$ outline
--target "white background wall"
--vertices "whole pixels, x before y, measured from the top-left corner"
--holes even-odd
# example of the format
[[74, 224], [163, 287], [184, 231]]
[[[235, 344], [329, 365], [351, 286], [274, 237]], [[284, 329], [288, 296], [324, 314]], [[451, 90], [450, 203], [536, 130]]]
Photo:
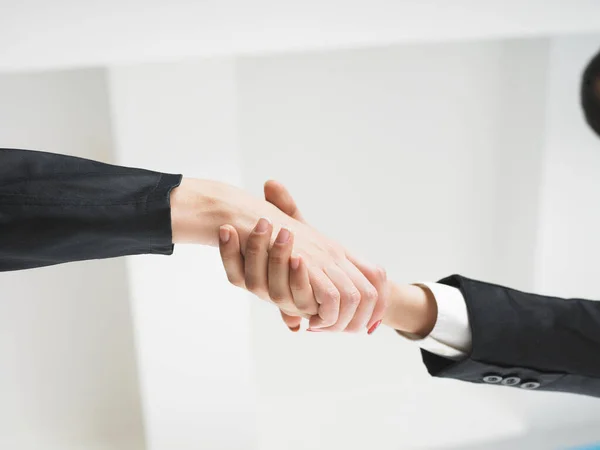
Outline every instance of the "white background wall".
[[[561, 296], [600, 299], [600, 289], [597, 282], [598, 272], [595, 260], [600, 250], [600, 241], [595, 238], [595, 232], [600, 226], [600, 213], [595, 206], [600, 195], [600, 140], [585, 123], [578, 102], [570, 93], [578, 89], [581, 72], [593, 54], [600, 49], [600, 37], [596, 35], [588, 37], [555, 39], [551, 46], [546, 93], [545, 146], [542, 179], [542, 198], [538, 223], [538, 240], [536, 252], [536, 277], [535, 287], [537, 291]], [[600, 416], [600, 402], [568, 396], [557, 405], [553, 396], [548, 396], [543, 402], [530, 405], [531, 424], [540, 429], [550, 423], [578, 423], [593, 420], [597, 429]], [[547, 411], [544, 415], [534, 413], [543, 409]]]
[[[521, 106], [535, 118], [530, 126], [515, 128], [501, 143], [524, 141], [533, 144], [532, 153], [539, 156], [542, 143], [543, 102], [547, 41], [536, 41], [517, 44], [491, 43], [404, 46], [384, 49], [243, 59], [238, 63], [240, 131], [246, 186], [259, 192], [262, 180], [276, 176], [298, 194], [298, 200], [318, 228], [386, 267], [391, 278], [399, 281], [434, 280], [457, 271], [486, 279], [510, 280], [502, 260], [497, 258], [508, 238], [503, 232], [512, 220], [513, 205], [503, 196], [513, 194], [502, 189], [507, 176], [496, 167], [514, 164], [514, 153], [497, 144], [512, 109]], [[286, 444], [286, 448], [408, 448], [460, 443], [519, 431], [527, 423], [517, 409], [494, 390], [482, 390], [458, 383], [433, 381], [426, 376], [417, 350], [390, 331], [372, 337], [358, 336], [290, 335], [276, 319], [275, 311], [254, 302], [254, 350], [259, 388], [266, 402], [262, 422], [270, 425], [260, 448], [277, 449], [299, 422], [313, 433]], [[530, 234], [535, 215], [531, 213], [517, 233]], [[537, 190], [537, 184], [513, 177], [523, 191]], [[532, 246], [521, 247], [518, 256], [531, 260]], [[529, 76], [517, 78], [510, 74], [526, 66]], [[295, 405], [286, 416], [279, 413], [286, 405]], [[528, 169], [539, 171], [540, 159]]]
[[396, 0], [225, 0], [105, 0], [101, 2], [70, 0], [24, 0], [18, 1], [0, 0], [0, 69], [9, 70], [155, 61], [162, 60], [172, 61], [183, 57], [280, 52], [307, 50], [350, 48], [412, 42], [555, 35], [596, 31], [600, 30], [600, 6], [596, 0]]
[[[0, 275], [0, 448], [64, 450], [87, 448], [137, 450], [143, 448], [142, 421], [129, 304], [127, 300], [128, 283], [124, 260], [88, 262]], [[101, 70], [80, 71], [26, 75], [0, 75], [0, 142], [2, 147], [29, 148], [78, 155], [104, 161], [113, 160], [113, 149], [105, 72]]]
[[[385, 266], [398, 281], [431, 280], [455, 271], [527, 289], [600, 298], [594, 280], [592, 235], [598, 219], [590, 206], [598, 196], [598, 145], [584, 125], [578, 107], [578, 72], [599, 45], [600, 37], [399, 45], [368, 49], [193, 60], [185, 62], [112, 66], [106, 76], [101, 70], [0, 77], [0, 145], [37, 148], [232, 182], [259, 193], [263, 180], [274, 176], [289, 185], [315, 226]], [[427, 378], [416, 349], [386, 329], [371, 337], [289, 334], [273, 308], [227, 286], [215, 251], [181, 247], [172, 258], [138, 257], [124, 261], [94, 262], [2, 275], [0, 361], [11, 369], [0, 374], [6, 446], [19, 449], [44, 443], [61, 448], [74, 447], [147, 448], [424, 448], [473, 445], [493, 439], [522, 438], [543, 446], [552, 439], [543, 430], [562, 425], [576, 426], [579, 434], [598, 439], [599, 403], [594, 399], [475, 386]], [[127, 60], [178, 56], [172, 49], [195, 53], [259, 49], [276, 29], [246, 30], [246, 45], [228, 32], [236, 21], [232, 10], [212, 9], [213, 15], [202, 16], [213, 28], [196, 27], [195, 39], [184, 39], [198, 13], [181, 23], [179, 35], [167, 25], [188, 8], [167, 10], [149, 3], [139, 33], [120, 33], [119, 24], [132, 24], [127, 12], [108, 20], [109, 6], [97, 6], [95, 19], [82, 20], [78, 5], [55, 4], [53, 12], [68, 11], [42, 40], [16, 26], [27, 11], [16, 5], [4, 9], [2, 32], [12, 40], [0, 39], [1, 65], [11, 69]], [[462, 15], [464, 23], [449, 20], [441, 35], [416, 36], [419, 12], [428, 12], [434, 3], [403, 2], [401, 7], [368, 16], [353, 8], [354, 19], [334, 30], [325, 26], [336, 10], [323, 7], [315, 34], [288, 24], [273, 46], [315, 46], [295, 38], [309, 36], [328, 47], [393, 39], [382, 24], [423, 39], [477, 36], [589, 29], [595, 25], [594, 2], [583, 2], [565, 12], [554, 3], [529, 2], [539, 22], [507, 3], [506, 16], [464, 1], [445, 13]], [[72, 31], [110, 25], [112, 38], [93, 31], [74, 41]], [[409, 4], [415, 26], [391, 26]], [[145, 26], [157, 33], [141, 50]], [[167, 11], [164, 29], [149, 26]], [[41, 7], [28, 20], [35, 22]]]
[[[256, 438], [254, 389], [250, 346], [249, 302], [246, 295], [228, 284], [216, 249], [178, 246], [175, 256], [169, 258], [143, 257], [130, 259], [131, 292], [144, 408], [148, 448], [155, 450], [175, 448], [179, 450], [206, 448], [214, 449], [253, 448]], [[216, 179], [240, 185], [242, 173], [237, 144], [234, 66], [232, 58], [190, 63], [116, 68], [110, 71], [111, 100], [119, 164], [138, 165], [193, 177]]]

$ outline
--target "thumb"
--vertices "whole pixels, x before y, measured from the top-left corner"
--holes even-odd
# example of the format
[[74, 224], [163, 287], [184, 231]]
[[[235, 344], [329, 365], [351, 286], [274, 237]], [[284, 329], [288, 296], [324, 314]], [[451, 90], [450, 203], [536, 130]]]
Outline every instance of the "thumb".
[[265, 200], [275, 206], [283, 212], [293, 218], [303, 223], [306, 223], [293, 198], [287, 189], [280, 183], [274, 180], [270, 180], [265, 183], [264, 188]]
[[296, 332], [299, 331], [302, 318], [302, 317], [295, 316], [291, 316], [281, 311], [281, 315], [284, 322], [292, 332]]

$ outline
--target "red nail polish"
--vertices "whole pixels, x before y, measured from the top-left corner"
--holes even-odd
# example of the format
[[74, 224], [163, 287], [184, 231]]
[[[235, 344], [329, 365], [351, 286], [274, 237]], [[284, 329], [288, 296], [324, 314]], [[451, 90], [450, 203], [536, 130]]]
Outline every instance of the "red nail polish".
[[368, 330], [368, 334], [370, 335], [375, 332], [378, 327], [379, 327], [382, 322], [382, 320], [380, 320], [378, 321], [372, 325], [370, 329]]
[[299, 331], [300, 329], [300, 325], [297, 326], [292, 328], [293, 327], [288, 327], [290, 330], [291, 331], [295, 333]]

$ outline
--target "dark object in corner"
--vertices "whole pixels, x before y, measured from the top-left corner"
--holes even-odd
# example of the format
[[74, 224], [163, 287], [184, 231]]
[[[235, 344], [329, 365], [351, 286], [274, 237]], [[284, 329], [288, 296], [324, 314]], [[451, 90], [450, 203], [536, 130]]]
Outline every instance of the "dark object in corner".
[[589, 126], [593, 129], [596, 134], [600, 137], [600, 51], [590, 62], [584, 71], [582, 78], [581, 93], [581, 102], [586, 120]]

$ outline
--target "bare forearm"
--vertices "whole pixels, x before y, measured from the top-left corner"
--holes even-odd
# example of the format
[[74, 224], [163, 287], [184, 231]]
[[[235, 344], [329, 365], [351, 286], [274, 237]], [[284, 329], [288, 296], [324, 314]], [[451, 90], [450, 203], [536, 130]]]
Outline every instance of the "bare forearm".
[[437, 305], [434, 295], [426, 288], [415, 285], [406, 285], [390, 282], [390, 286], [389, 305], [384, 316], [383, 323], [393, 328], [401, 331], [418, 335], [424, 337], [428, 335], [434, 327], [437, 319]]
[[174, 244], [191, 243], [216, 246], [218, 242], [217, 237], [220, 223], [227, 223], [231, 218], [227, 217], [227, 212], [222, 203], [218, 201], [210, 181], [183, 178], [180, 186], [171, 191], [171, 206], [172, 238]]
[[242, 190], [230, 185], [210, 180], [184, 178], [179, 186], [171, 192], [171, 208], [172, 238], [174, 244], [189, 243], [213, 246], [218, 246], [219, 227], [226, 224], [233, 225], [239, 233], [241, 242], [244, 243], [259, 218], [264, 217], [278, 218], [274, 221], [274, 229], [278, 230], [283, 224], [281, 212], [263, 200], [254, 197]]

